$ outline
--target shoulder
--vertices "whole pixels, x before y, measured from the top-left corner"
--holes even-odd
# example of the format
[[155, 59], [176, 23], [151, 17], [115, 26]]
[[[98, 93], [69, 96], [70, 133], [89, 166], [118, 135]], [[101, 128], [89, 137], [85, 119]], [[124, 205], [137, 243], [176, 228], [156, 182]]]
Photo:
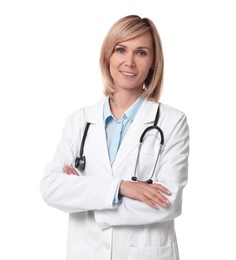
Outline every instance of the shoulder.
[[160, 118], [159, 123], [160, 121], [160, 128], [165, 129], [166, 137], [166, 141], [170, 140], [171, 138], [170, 139], [171, 136], [175, 138], [175, 141], [181, 139], [188, 140], [189, 136], [189, 128], [186, 114], [181, 110], [166, 104], [160, 103]]
[[105, 99], [104, 97], [102, 98], [101, 98], [95, 103], [94, 104], [83, 107], [80, 108], [72, 112], [72, 113], [67, 116], [66, 121], [66, 122], [74, 124], [84, 124], [84, 122], [90, 122], [94, 119], [92, 118], [97, 118], [97, 114], [99, 114], [102, 112]]
[[168, 117], [166, 118], [172, 119], [170, 118], [178, 120], [179, 119], [186, 118], [186, 114], [181, 110], [172, 106], [160, 102], [159, 104], [160, 108], [160, 113], [162, 113], [163, 117]]
[[151, 101], [148, 101], [149, 105], [148, 106], [150, 109], [152, 116], [153, 119], [154, 117], [154, 113], [156, 113], [157, 109], [158, 106], [159, 108], [159, 118], [158, 125], [165, 133], [167, 137], [171, 135], [172, 133], [178, 129], [182, 129], [187, 132], [188, 130], [188, 126], [186, 114], [181, 110], [172, 106], [166, 104], [161, 102], [156, 103]]
[[186, 118], [186, 116], [184, 112], [174, 107], [161, 102], [154, 102], [146, 99], [144, 103], [144, 107], [143, 109], [146, 120], [149, 120], [150, 122], [153, 120], [154, 120], [157, 109], [159, 107], [160, 116], [160, 120], [162, 121], [164, 121], [162, 120], [171, 122], [174, 124], [178, 121], [182, 119], [182, 118]]

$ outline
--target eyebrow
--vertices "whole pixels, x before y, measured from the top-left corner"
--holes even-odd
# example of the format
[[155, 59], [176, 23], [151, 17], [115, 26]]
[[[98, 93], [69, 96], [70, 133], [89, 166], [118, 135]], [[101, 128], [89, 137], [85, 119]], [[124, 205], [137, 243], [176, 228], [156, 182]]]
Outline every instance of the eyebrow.
[[[150, 50], [150, 48], [146, 46], [140, 46], [135, 49], [146, 49]], [[115, 47], [119, 46], [120, 47], [126, 48], [128, 47], [122, 44], [120, 44], [118, 43]]]

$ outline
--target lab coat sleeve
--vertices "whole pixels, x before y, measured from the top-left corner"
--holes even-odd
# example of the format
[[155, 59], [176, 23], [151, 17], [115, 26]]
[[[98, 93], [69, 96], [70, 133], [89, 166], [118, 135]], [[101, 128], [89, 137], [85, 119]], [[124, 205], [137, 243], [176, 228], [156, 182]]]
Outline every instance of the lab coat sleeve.
[[171, 220], [175, 218], [181, 214], [182, 196], [183, 189], [187, 183], [188, 169], [189, 141], [189, 130], [186, 117], [184, 114], [177, 123], [173, 130], [166, 141], [166, 144], [162, 153], [162, 158], [159, 166], [157, 179], [159, 183], [167, 187], [172, 193], [168, 198], [171, 204], [166, 208], [159, 207], [158, 209], [155, 209], [142, 202], [125, 197], [123, 197], [122, 202], [116, 209], [110, 210], [99, 210], [95, 211], [95, 215], [97, 223], [102, 229], [118, 225], [140, 225], [151, 224]]
[[[65, 164], [72, 165], [75, 159], [78, 150], [76, 137], [80, 144], [81, 134], [77, 134], [80, 130], [82, 124], [84, 126], [84, 121], [80, 115], [78, 119], [74, 120], [70, 117], [67, 119], [61, 140], [58, 146], [52, 162], [46, 165], [44, 175], [40, 183], [40, 189], [43, 198], [48, 205], [66, 212], [80, 212], [92, 210], [110, 209], [115, 207], [117, 205], [113, 205], [113, 200], [120, 180], [108, 177], [79, 176], [63, 174], [63, 168]], [[77, 122], [78, 126], [80, 125], [80, 128], [76, 126], [74, 125], [73, 121]], [[73, 134], [73, 129], [76, 129], [76, 135]]]

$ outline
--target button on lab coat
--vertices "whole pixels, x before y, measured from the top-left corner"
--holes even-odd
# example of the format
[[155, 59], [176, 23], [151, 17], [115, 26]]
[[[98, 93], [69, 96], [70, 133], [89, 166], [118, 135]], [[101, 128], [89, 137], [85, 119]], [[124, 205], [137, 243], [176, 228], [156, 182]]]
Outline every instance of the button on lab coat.
[[[92, 106], [80, 109], [67, 118], [60, 143], [57, 148], [53, 159], [45, 168], [45, 172], [40, 184], [42, 196], [48, 205], [69, 213], [68, 239], [67, 246], [67, 260], [178, 260], [179, 258], [174, 226], [174, 219], [181, 214], [182, 192], [187, 182], [189, 145], [189, 131], [185, 114], [178, 110], [164, 104], [160, 105], [160, 117], [158, 125], [163, 131], [165, 140], [155, 174], [154, 181], [163, 184], [173, 193], [168, 197], [171, 205], [166, 208], [155, 209], [140, 201], [124, 197], [120, 205], [112, 205], [117, 186], [120, 180], [130, 180], [134, 173], [139, 141], [141, 135], [145, 128], [153, 124], [158, 104], [145, 99], [127, 133], [119, 149], [113, 165], [110, 165], [103, 119], [103, 112], [104, 98]], [[148, 179], [154, 165], [160, 142], [159, 135], [154, 131], [150, 131], [144, 139], [137, 171], [138, 177]], [[87, 122], [91, 123], [84, 146], [84, 154], [86, 158], [86, 168], [83, 176], [68, 175], [63, 173], [64, 164], [74, 165], [75, 159], [78, 155], [85, 126]]]

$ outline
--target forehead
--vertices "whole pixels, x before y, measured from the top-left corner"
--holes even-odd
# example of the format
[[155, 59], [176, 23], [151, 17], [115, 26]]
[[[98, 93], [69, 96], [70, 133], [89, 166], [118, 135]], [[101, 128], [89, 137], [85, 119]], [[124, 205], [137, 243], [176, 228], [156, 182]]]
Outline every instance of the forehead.
[[131, 39], [123, 41], [117, 43], [117, 45], [122, 45], [126, 47], [130, 47], [137, 48], [142, 47], [152, 49], [153, 47], [153, 39], [151, 34], [152, 33], [148, 31], [144, 33]]

